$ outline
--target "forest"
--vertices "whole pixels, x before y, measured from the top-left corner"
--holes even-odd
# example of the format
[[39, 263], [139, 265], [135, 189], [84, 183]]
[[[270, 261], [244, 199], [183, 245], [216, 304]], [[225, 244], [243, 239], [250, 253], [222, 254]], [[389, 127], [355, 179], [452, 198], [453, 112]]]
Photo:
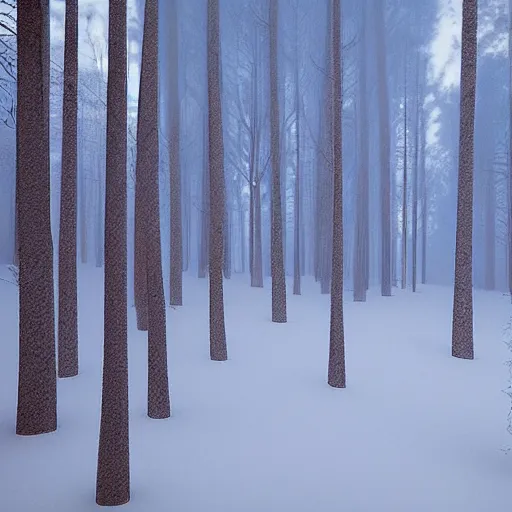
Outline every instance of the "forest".
[[0, 0], [0, 453], [0, 511], [84, 511], [121, 504], [131, 511], [313, 511], [475, 512], [508, 510], [512, 467], [508, 455], [512, 423], [512, 0]]

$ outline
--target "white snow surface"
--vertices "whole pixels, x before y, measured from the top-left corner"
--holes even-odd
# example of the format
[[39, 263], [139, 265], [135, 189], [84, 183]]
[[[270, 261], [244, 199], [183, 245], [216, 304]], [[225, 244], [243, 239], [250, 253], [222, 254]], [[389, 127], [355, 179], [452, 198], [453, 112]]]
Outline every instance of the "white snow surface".
[[[475, 361], [465, 361], [450, 357], [452, 287], [420, 286], [418, 293], [393, 289], [393, 298], [380, 297], [377, 289], [371, 290], [367, 303], [352, 303], [350, 290], [346, 292], [345, 318], [347, 389], [333, 389], [326, 384], [329, 332], [329, 297], [320, 295], [318, 286], [308, 278], [303, 283], [303, 296], [288, 295], [288, 324], [273, 324], [270, 320], [270, 283], [263, 289], [250, 289], [247, 276], [235, 276], [225, 284], [228, 362], [211, 362], [209, 357], [207, 280], [184, 277], [184, 307], [168, 310], [168, 358], [174, 416], [167, 420], [150, 420], [146, 415], [147, 371], [146, 334], [136, 331], [134, 309], [129, 310], [131, 500], [122, 510], [146, 512], [504, 512], [511, 509], [512, 458], [501, 450], [511, 440], [506, 431], [509, 402], [503, 390], [508, 378], [503, 332], [511, 312], [510, 299], [497, 292], [475, 291]], [[79, 280], [80, 376], [58, 381], [58, 431], [41, 436], [19, 437], [15, 435], [17, 380], [17, 288], [0, 280], [0, 510], [7, 512], [86, 512], [101, 508], [94, 504], [101, 387], [103, 312], [102, 270], [81, 266]], [[9, 278], [8, 270], [1, 268], [1, 277]]]

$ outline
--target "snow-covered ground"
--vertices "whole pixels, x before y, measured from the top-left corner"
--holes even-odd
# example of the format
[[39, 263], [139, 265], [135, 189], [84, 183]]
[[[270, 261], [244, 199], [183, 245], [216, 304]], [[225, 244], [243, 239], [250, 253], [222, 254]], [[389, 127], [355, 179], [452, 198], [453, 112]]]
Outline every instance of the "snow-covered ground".
[[[279, 325], [270, 322], [270, 288], [250, 289], [246, 277], [236, 276], [225, 287], [229, 361], [220, 363], [209, 361], [207, 281], [185, 277], [184, 307], [168, 312], [169, 367], [174, 417], [165, 421], [146, 418], [146, 334], [136, 331], [132, 307], [129, 330], [132, 499], [124, 510], [149, 512], [503, 512], [510, 510], [512, 458], [500, 450], [511, 442], [506, 430], [508, 399], [501, 391], [507, 384], [506, 349], [502, 342], [504, 326], [512, 312], [509, 299], [500, 293], [475, 291], [475, 361], [456, 360], [450, 356], [452, 288], [421, 286], [418, 293], [396, 290], [392, 298], [382, 298], [372, 290], [366, 303], [353, 303], [348, 291], [345, 313], [348, 389], [331, 389], [326, 383], [329, 322], [329, 296], [322, 296], [313, 281], [305, 280], [303, 297], [289, 296], [289, 324]], [[80, 376], [58, 382], [59, 431], [36, 437], [17, 437], [14, 433], [17, 380], [17, 288], [0, 280], [0, 510], [7, 512], [82, 512], [95, 510], [95, 486], [102, 357], [102, 272], [92, 268], [80, 269]]]

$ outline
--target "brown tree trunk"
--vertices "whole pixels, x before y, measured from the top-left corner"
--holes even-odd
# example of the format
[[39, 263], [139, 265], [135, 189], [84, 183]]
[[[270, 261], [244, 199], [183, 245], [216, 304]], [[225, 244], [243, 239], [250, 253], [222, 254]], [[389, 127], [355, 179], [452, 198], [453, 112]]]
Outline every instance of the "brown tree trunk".
[[221, 361], [227, 360], [227, 350], [224, 313], [223, 280], [223, 251], [224, 239], [223, 234], [225, 207], [224, 150], [222, 120], [222, 110], [220, 84], [220, 45], [219, 22], [219, 0], [208, 0], [208, 36], [207, 40], [208, 102], [209, 179], [210, 201], [210, 245], [209, 249], [210, 337], [210, 356], [212, 360]]
[[58, 285], [59, 296], [58, 305], [58, 377], [71, 377], [78, 375], [78, 339], [77, 284], [77, 245], [76, 241], [77, 229], [77, 139], [78, 63], [78, 0], [66, 0], [63, 109], [62, 128], [62, 161], [61, 180]]
[[179, 86], [178, 28], [176, 0], [171, 0], [171, 23], [170, 30], [171, 34], [170, 53], [170, 96], [169, 105], [170, 177], [170, 292], [170, 305], [182, 306], [182, 282], [183, 260], [182, 227], [181, 194], [180, 138], [180, 109]]
[[109, 23], [107, 108], [105, 232], [105, 290], [103, 376], [96, 493], [97, 505], [112, 506], [127, 503], [130, 499], [129, 440], [128, 373], [127, 328], [127, 177], [126, 169], [127, 139], [127, 67], [126, 0], [110, 0], [109, 5]]
[[473, 176], [474, 154], [474, 128], [475, 106], [477, 51], [477, 0], [463, 0], [462, 15], [461, 74], [460, 107], [459, 160], [457, 214], [456, 246], [455, 253], [455, 271], [452, 336], [452, 356], [469, 360], [474, 358], [473, 342], [472, 257], [473, 213]]
[[280, 140], [278, 86], [277, 50], [278, 11], [278, 0], [269, 0], [269, 27], [270, 33], [269, 37], [270, 79], [270, 118], [272, 179], [271, 222], [271, 265], [272, 287], [272, 322], [283, 323], [287, 322], [286, 287], [283, 245], [283, 226], [281, 200], [280, 146]]
[[[158, 0], [146, 0], [145, 7], [139, 95], [138, 132], [142, 143], [139, 147], [136, 173], [137, 181], [142, 181], [142, 215], [144, 216], [145, 234], [144, 244], [146, 249], [145, 273], [147, 277], [148, 309], [148, 416], [157, 419], [167, 418], [171, 415], [167, 363], [166, 324], [166, 315], [162, 273], [160, 226], [159, 187], [159, 151], [158, 78]], [[179, 270], [181, 276], [181, 264]]]
[[342, 157], [342, 80], [341, 61], [342, 57], [341, 42], [341, 0], [332, 0], [332, 11], [331, 20], [332, 24], [333, 98], [333, 213], [332, 273], [331, 286], [330, 347], [329, 351], [328, 384], [333, 387], [340, 388], [346, 388], [343, 306], [343, 200]]
[[18, 217], [19, 267], [19, 361], [16, 433], [20, 435], [34, 435], [53, 431], [57, 429], [55, 332], [53, 272], [53, 248], [51, 228], [50, 199], [49, 87], [50, 69], [49, 28], [49, 1], [19, 0], [17, 25], [18, 70], [17, 93], [17, 123], [16, 200]]

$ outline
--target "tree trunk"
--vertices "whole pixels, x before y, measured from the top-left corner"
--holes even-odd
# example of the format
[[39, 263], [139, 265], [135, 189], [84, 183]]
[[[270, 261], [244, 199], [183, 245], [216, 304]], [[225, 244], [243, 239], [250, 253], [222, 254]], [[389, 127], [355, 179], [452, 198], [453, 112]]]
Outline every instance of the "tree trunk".
[[415, 139], [414, 146], [415, 152], [414, 154], [412, 184], [413, 191], [412, 208], [412, 291], [415, 292], [417, 287], [417, 234], [418, 212], [418, 172], [419, 144], [420, 122], [420, 110], [422, 106], [419, 81], [419, 57], [417, 57], [416, 64], [416, 102], [415, 125]]
[[127, 143], [127, 95], [126, 0], [110, 0], [109, 5], [109, 23], [107, 108], [105, 233], [105, 287], [103, 381], [96, 492], [97, 505], [112, 506], [127, 503], [130, 499], [129, 437], [128, 376], [127, 326], [127, 180], [126, 165]]
[[485, 205], [485, 289], [490, 290], [495, 290], [495, 256], [496, 251], [495, 246], [496, 242], [495, 207], [495, 199], [496, 193], [495, 186], [494, 171], [492, 167], [486, 172]]
[[208, 144], [209, 136], [207, 124], [208, 120], [205, 115], [204, 130], [203, 172], [202, 177], [202, 189], [201, 193], [202, 197], [200, 236], [198, 266], [198, 278], [205, 278], [208, 270], [209, 246], [209, 210], [210, 212], [208, 194], [209, 196], [209, 167]]
[[420, 176], [421, 211], [422, 239], [422, 254], [421, 259], [422, 263], [421, 274], [421, 283], [426, 284], [427, 243], [428, 223], [428, 207], [427, 196], [426, 173], [425, 163], [426, 161], [426, 125], [424, 115], [423, 105], [422, 104], [420, 109], [421, 127], [421, 149], [420, 168], [419, 172]]
[[301, 174], [300, 170], [301, 166], [300, 143], [300, 103], [299, 99], [300, 95], [299, 68], [299, 55], [298, 44], [299, 32], [297, 7], [295, 11], [295, 107], [296, 123], [295, 128], [296, 162], [294, 190], [294, 200], [293, 204], [294, 212], [294, 269], [293, 294], [297, 295], [301, 295], [301, 256], [300, 252], [301, 244], [300, 235], [301, 217], [300, 213], [301, 209], [301, 203], [300, 186]]
[[[144, 243], [146, 260], [144, 264], [146, 268], [148, 301], [148, 417], [156, 419], [168, 418], [171, 414], [167, 364], [166, 323], [166, 312], [162, 273], [159, 192], [159, 153], [158, 72], [158, 0], [146, 0], [145, 7], [139, 95], [138, 133], [143, 143], [139, 146], [136, 173], [137, 181], [142, 181], [142, 213], [144, 217], [145, 233]], [[179, 272], [181, 276], [181, 261]]]
[[209, 264], [210, 322], [210, 359], [217, 361], [227, 361], [227, 350], [224, 313], [223, 280], [223, 234], [225, 207], [224, 145], [223, 140], [222, 109], [220, 83], [220, 45], [219, 22], [219, 0], [208, 0], [207, 72], [208, 76], [208, 132], [209, 150], [210, 230]]
[[328, 384], [333, 387], [340, 388], [346, 388], [343, 306], [343, 197], [342, 160], [342, 80], [341, 61], [342, 57], [341, 42], [341, 0], [332, 0], [332, 44], [333, 78], [332, 82], [333, 92], [333, 167], [334, 171], [333, 182], [333, 224], [331, 298], [330, 341], [328, 373]]
[[401, 263], [401, 288], [406, 289], [407, 273], [407, 211], [408, 207], [407, 202], [407, 186], [408, 188], [407, 161], [408, 156], [407, 149], [407, 71], [407, 57], [405, 58], [404, 95], [404, 137], [403, 160], [403, 176], [402, 207], [402, 219], [401, 240], [402, 244]]
[[359, 77], [358, 81], [359, 91], [358, 113], [359, 117], [358, 129], [359, 137], [358, 145], [359, 155], [359, 167], [357, 177], [356, 212], [354, 254], [354, 288], [353, 297], [354, 301], [366, 301], [367, 284], [366, 269], [366, 261], [368, 249], [367, 234], [367, 220], [369, 205], [365, 192], [368, 188], [369, 174], [368, 121], [368, 112], [366, 92], [366, 0], [362, 1], [362, 13], [359, 69]]
[[77, 229], [77, 143], [78, 61], [78, 0], [66, 0], [64, 75], [64, 98], [63, 96], [61, 179], [58, 284], [59, 297], [58, 306], [58, 377], [71, 377], [78, 375], [78, 322], [77, 299], [77, 245], [76, 241]]
[[270, 84], [270, 121], [271, 143], [272, 187], [271, 238], [271, 263], [272, 285], [272, 321], [278, 323], [285, 323], [287, 319], [286, 290], [283, 244], [283, 226], [281, 202], [280, 163], [280, 149], [278, 83], [277, 51], [278, 45], [278, 0], [269, 0], [269, 34]]
[[170, 172], [170, 289], [170, 305], [182, 306], [182, 282], [183, 260], [182, 227], [181, 194], [180, 138], [180, 109], [179, 86], [178, 25], [176, 0], [170, 1], [171, 19], [170, 34], [171, 32], [170, 53], [169, 92], [170, 96], [169, 103], [169, 139], [170, 143], [169, 150]]
[[455, 275], [453, 309], [452, 342], [452, 356], [467, 359], [473, 359], [473, 310], [472, 287], [472, 246], [473, 224], [473, 176], [474, 154], [474, 128], [477, 52], [477, 0], [463, 0], [461, 59], [460, 125], [459, 140], [459, 163], [456, 242], [455, 255]]
[[49, 20], [49, 0], [34, 1], [19, 0], [17, 25], [18, 70], [17, 93], [16, 201], [18, 217], [19, 269], [19, 361], [16, 433], [20, 435], [35, 435], [57, 430], [57, 407], [53, 267], [53, 246], [51, 228], [50, 197], [49, 82], [50, 75]]
[[384, 9], [382, 3], [376, 1], [376, 33], [377, 55], [377, 70], [379, 85], [379, 126], [380, 148], [380, 172], [381, 234], [381, 296], [391, 296], [391, 234], [390, 230], [391, 218], [390, 191], [390, 145], [389, 122], [389, 103], [387, 79], [385, 24]]

